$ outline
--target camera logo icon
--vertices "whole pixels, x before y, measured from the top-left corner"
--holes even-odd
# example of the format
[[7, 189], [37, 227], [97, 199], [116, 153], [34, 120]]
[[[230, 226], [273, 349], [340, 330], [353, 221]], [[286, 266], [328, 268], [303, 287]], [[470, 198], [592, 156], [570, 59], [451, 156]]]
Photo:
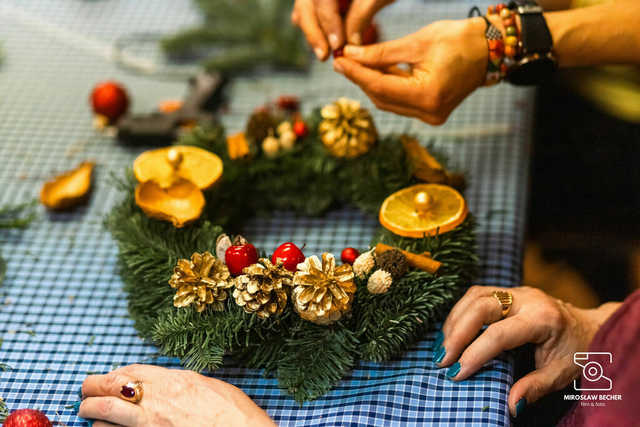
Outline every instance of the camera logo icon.
[[584, 380], [581, 388], [578, 380], [574, 380], [574, 390], [579, 391], [585, 390], [588, 391], [610, 391], [612, 388], [612, 380], [604, 375], [604, 371], [603, 364], [612, 364], [612, 354], [607, 352], [579, 352], [574, 354], [574, 363], [582, 368], [582, 376]]

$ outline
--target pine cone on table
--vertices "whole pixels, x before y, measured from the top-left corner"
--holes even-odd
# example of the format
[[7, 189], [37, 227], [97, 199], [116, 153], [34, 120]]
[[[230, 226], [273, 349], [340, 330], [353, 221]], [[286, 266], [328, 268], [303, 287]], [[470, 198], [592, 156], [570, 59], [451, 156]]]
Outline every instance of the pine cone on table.
[[274, 265], [267, 258], [261, 258], [257, 263], [243, 269], [243, 274], [238, 276], [234, 281], [235, 288], [233, 292], [233, 296], [237, 304], [242, 307], [248, 313], [254, 313], [261, 318], [267, 318], [273, 315], [279, 315], [284, 311], [288, 298], [287, 294], [292, 284], [293, 273], [283, 268], [281, 264]]
[[190, 259], [179, 259], [169, 282], [172, 288], [178, 289], [172, 301], [175, 307], [186, 307], [193, 304], [198, 312], [202, 312], [208, 305], [218, 312], [224, 310], [224, 303], [228, 295], [226, 290], [234, 284], [230, 280], [230, 274], [226, 265], [208, 251], [203, 253], [194, 253]]

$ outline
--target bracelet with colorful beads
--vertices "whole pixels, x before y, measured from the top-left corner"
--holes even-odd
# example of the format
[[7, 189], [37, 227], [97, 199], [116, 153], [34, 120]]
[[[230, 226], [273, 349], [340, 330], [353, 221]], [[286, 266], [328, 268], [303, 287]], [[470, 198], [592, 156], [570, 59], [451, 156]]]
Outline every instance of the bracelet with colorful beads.
[[481, 12], [475, 5], [470, 11], [468, 15], [469, 17], [478, 16], [482, 18], [486, 23], [485, 37], [487, 41], [489, 55], [484, 85], [489, 86], [493, 85], [501, 81], [503, 77], [501, 69], [504, 56], [504, 45], [502, 32], [498, 29], [484, 16], [482, 16]]
[[519, 53], [520, 49], [520, 33], [517, 27], [515, 13], [510, 10], [505, 3], [501, 3], [495, 6], [489, 6], [487, 11], [489, 15], [499, 15], [505, 30], [504, 47], [504, 56], [505, 56], [503, 64], [505, 67], [503, 73], [512, 65]]

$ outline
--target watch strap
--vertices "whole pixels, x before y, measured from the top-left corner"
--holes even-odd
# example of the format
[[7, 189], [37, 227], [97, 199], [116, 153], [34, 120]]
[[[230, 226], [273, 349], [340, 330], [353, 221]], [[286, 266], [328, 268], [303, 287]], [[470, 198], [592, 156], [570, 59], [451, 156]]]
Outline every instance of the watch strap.
[[510, 3], [508, 8], [517, 10], [521, 21], [521, 32], [522, 54], [526, 56], [534, 53], [547, 54], [553, 49], [553, 42], [551, 34], [543, 14], [543, 10], [536, 2], [528, 0], [517, 0]]

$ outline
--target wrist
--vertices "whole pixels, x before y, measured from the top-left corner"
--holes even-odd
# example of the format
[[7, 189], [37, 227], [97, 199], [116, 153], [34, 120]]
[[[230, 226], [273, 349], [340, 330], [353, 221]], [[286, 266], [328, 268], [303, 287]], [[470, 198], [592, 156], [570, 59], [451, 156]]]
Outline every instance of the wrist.
[[600, 328], [620, 306], [622, 303], [610, 302], [601, 305], [601, 306], [591, 309], [582, 309], [571, 306], [569, 309], [573, 315], [582, 325], [584, 329], [588, 344], [590, 344], [593, 338]]

